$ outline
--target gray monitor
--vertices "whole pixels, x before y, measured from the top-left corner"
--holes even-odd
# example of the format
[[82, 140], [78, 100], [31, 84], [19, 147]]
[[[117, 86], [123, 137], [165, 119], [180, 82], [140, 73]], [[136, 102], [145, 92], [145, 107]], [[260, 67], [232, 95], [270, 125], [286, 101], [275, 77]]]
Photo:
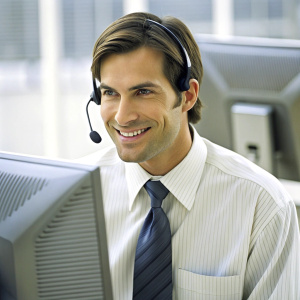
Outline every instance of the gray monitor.
[[267, 161], [269, 171], [279, 178], [294, 180], [300, 181], [300, 41], [294, 40], [280, 40], [272, 39], [232, 37], [222, 38], [210, 35], [196, 35], [195, 37], [200, 49], [204, 70], [204, 75], [200, 90], [200, 97], [204, 105], [201, 122], [195, 126], [197, 131], [203, 136], [220, 145], [240, 153], [255, 161], [260, 165]]
[[0, 282], [1, 300], [56, 299], [83, 299], [87, 300], [96, 299], [112, 299], [112, 293], [103, 206], [101, 197], [100, 174], [98, 167], [12, 154], [0, 152]]

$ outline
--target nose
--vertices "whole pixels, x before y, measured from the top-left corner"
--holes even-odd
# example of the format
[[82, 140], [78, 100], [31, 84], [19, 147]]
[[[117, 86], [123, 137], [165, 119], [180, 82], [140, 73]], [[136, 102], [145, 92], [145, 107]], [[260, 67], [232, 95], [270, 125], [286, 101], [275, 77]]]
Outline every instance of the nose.
[[137, 120], [139, 116], [136, 105], [135, 105], [133, 101], [126, 97], [122, 97], [119, 102], [118, 108], [116, 113], [115, 115], [115, 119], [118, 124], [118, 125], [125, 126], [129, 124], [133, 121]]

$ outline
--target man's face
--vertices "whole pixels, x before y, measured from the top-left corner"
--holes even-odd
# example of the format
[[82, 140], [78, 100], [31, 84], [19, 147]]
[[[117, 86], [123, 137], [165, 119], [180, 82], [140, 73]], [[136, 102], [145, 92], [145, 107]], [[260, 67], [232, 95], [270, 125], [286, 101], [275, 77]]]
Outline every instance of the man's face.
[[180, 137], [187, 132], [182, 129], [183, 123], [188, 126], [186, 115], [182, 111], [182, 105], [177, 105], [178, 99], [168, 80], [163, 73], [163, 54], [153, 49], [145, 47], [124, 54], [113, 54], [104, 59], [101, 65], [101, 115], [108, 132], [116, 146], [119, 155], [121, 159], [127, 162], [137, 162], [142, 164], [143, 162], [160, 161], [171, 159], [180, 153], [183, 147], [186, 139]]

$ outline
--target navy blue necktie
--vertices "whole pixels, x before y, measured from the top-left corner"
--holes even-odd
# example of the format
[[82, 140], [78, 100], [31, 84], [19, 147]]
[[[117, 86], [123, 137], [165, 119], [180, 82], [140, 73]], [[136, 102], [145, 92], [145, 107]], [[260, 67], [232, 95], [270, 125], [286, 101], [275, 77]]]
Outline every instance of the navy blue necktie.
[[136, 252], [134, 272], [133, 299], [138, 300], [156, 299], [167, 300], [172, 299], [172, 258], [170, 225], [168, 219], [161, 206], [163, 200], [167, 195], [169, 191], [160, 181], [149, 181], [144, 185], [151, 199], [151, 208], [146, 218], [140, 233], [137, 245]]

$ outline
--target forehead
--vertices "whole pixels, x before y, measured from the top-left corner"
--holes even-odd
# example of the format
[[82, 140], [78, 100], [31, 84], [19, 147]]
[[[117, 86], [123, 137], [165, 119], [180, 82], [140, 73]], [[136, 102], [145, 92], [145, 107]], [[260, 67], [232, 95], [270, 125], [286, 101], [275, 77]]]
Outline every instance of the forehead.
[[165, 77], [163, 73], [163, 68], [164, 54], [161, 52], [155, 49], [147, 47], [141, 47], [137, 49], [126, 53], [116, 54], [111, 54], [104, 58], [100, 66], [100, 73], [101, 81], [106, 83], [107, 80], [122, 80], [134, 77], [140, 77], [141, 80], [150, 79], [153, 77]]

